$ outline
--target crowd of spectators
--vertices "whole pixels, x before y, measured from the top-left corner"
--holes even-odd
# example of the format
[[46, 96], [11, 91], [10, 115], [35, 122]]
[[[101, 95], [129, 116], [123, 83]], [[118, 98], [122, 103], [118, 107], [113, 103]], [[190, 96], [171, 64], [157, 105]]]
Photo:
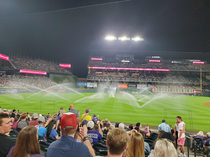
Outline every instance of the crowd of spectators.
[[0, 78], [0, 87], [32, 87], [43, 88], [47, 88], [54, 85], [55, 83], [51, 80], [45, 76], [32, 76], [16, 75], [5, 75], [1, 77]]
[[35, 70], [51, 72], [60, 73], [71, 74], [71, 72], [64, 68], [60, 67], [58, 63], [55, 63], [50, 61], [46, 61], [41, 59], [37, 59], [25, 58], [11, 57], [13, 58], [10, 58], [11, 63], [13, 63], [16, 68], [19, 69]]
[[[147, 124], [144, 129], [139, 121], [133, 126], [131, 123], [128, 128], [124, 123], [111, 123], [108, 119], [102, 120], [99, 119], [99, 115], [90, 116], [90, 108], [86, 108], [85, 113], [80, 117], [80, 111], [74, 109], [74, 105], [72, 103], [67, 112], [62, 108], [58, 112], [51, 116], [49, 113], [45, 116], [41, 114], [33, 113], [32, 115], [25, 112], [21, 113], [15, 109], [12, 110], [0, 109], [0, 140], [5, 142], [0, 142], [0, 156], [6, 157], [23, 156], [28, 156], [41, 157], [45, 156], [50, 157], [59, 157], [63, 156], [77, 157], [105, 156], [110, 157], [116, 156], [119, 157], [176, 157], [185, 157], [184, 143], [186, 139], [185, 134], [185, 124], [180, 116], [176, 116], [175, 128], [173, 129], [171, 125], [169, 126], [163, 118], [162, 122], [158, 127], [157, 132], [153, 132]], [[193, 138], [202, 138], [204, 144], [204, 148], [207, 148], [210, 144], [210, 133], [207, 133], [207, 139], [205, 139], [203, 134]], [[56, 127], [58, 119], [60, 123]], [[181, 153], [179, 150], [180, 147]]]
[[[175, 63], [171, 63], [171, 61], [167, 60], [159, 63], [151, 63], [147, 61], [133, 61], [125, 63], [121, 62], [122, 61], [118, 61], [108, 62], [110, 61], [93, 62], [94, 61], [89, 62], [88, 66], [91, 67], [114, 67], [131, 68], [144, 68], [159, 69], [163, 69], [178, 70], [182, 71], [182, 70], [186, 71], [193, 70], [200, 70], [200, 66], [198, 65], [193, 65], [192, 62], [183, 62], [182, 60], [182, 64]], [[210, 71], [210, 64], [206, 64], [202, 65], [202, 70], [205, 71]]]
[[[124, 75], [120, 75], [122, 74], [116, 75], [112, 75], [106, 74], [102, 75], [90, 74], [87, 76], [87, 80], [107, 81], [118, 81], [135, 82], [159, 82], [168, 83], [191, 84], [200, 84], [200, 80], [199, 77], [195, 76], [188, 77], [180, 75], [173, 75], [167, 74], [169, 75], [163, 75], [155, 73], [154, 74], [150, 73], [146, 74], [147, 73], [142, 73], [138, 75], [128, 75], [130, 74]], [[210, 80], [203, 78], [203, 84], [209, 84], [210, 82]]]

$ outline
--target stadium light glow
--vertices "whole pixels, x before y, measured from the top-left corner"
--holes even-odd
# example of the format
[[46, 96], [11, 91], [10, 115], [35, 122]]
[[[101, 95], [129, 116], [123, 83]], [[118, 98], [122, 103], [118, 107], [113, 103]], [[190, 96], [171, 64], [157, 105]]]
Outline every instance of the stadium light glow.
[[122, 37], [118, 37], [118, 40], [125, 41], [127, 41], [131, 39], [125, 36]]
[[193, 64], [204, 64], [204, 62], [200, 62], [194, 61]]
[[143, 41], [144, 39], [139, 37], [135, 37], [131, 39], [134, 41]]
[[1, 54], [0, 55], [0, 59], [7, 60], [8, 61], [9, 60], [9, 56], [8, 56]]
[[116, 40], [118, 39], [114, 36], [109, 35], [111, 36], [107, 36], [106, 35], [105, 40], [111, 41]]
[[90, 69], [101, 69], [116, 70], [130, 70], [145, 71], [170, 71], [170, 69], [156, 69], [142, 68], [127, 68], [113, 67], [87, 67]]
[[33, 74], [46, 75], [47, 75], [47, 72], [43, 71], [39, 71], [29, 70], [20, 69], [20, 73], [24, 73]]
[[149, 62], [160, 62], [160, 60], [149, 60]]

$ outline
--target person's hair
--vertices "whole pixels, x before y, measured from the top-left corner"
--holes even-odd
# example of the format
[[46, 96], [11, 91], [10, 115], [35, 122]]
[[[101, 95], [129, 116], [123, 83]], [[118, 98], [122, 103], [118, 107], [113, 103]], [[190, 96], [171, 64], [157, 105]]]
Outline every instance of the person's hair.
[[162, 136], [162, 135], [165, 131], [164, 130], [160, 130], [158, 134], [158, 138], [159, 140]]
[[144, 139], [145, 139], [145, 133], [142, 131], [140, 131], [141, 134]]
[[162, 135], [165, 131], [164, 130], [160, 130], [158, 133], [158, 138], [153, 142], [153, 146], [154, 148], [156, 143], [160, 138], [161, 140]]
[[62, 107], [60, 110], [60, 119], [62, 116], [65, 112], [65, 111]]
[[90, 108], [89, 107], [85, 109], [85, 113], [89, 113], [90, 112]]
[[136, 134], [136, 132], [132, 132], [131, 135], [129, 142], [128, 147], [126, 154], [128, 154], [125, 156], [134, 157], [144, 157], [145, 153], [144, 152], [144, 139], [141, 133], [137, 132]]
[[130, 123], [129, 127], [132, 131], [133, 128], [133, 125], [131, 124]]
[[137, 127], [133, 128], [139, 132], [139, 126], [135, 126]]
[[107, 121], [104, 121], [103, 123], [103, 127], [106, 127]]
[[50, 121], [50, 122], [47, 126], [47, 132], [46, 136], [49, 137], [51, 133], [51, 129], [52, 130], [54, 125], [56, 122], [57, 121], [54, 120]]
[[172, 124], [168, 124], [170, 125], [168, 126], [172, 128]]
[[14, 120], [15, 122], [19, 120], [18, 119], [20, 118], [20, 115], [15, 115]]
[[178, 155], [176, 150], [172, 142], [171, 142], [166, 139], [160, 139], [156, 142], [154, 150], [154, 156], [157, 157], [177, 157]]
[[176, 118], [180, 119], [182, 122], [182, 120], [181, 116], [177, 116]]
[[[62, 136], [63, 134], [64, 136], [67, 135], [72, 135], [76, 133], [77, 128], [74, 129], [69, 131], [68, 131], [64, 129], [61, 129]], [[70, 126], [66, 126], [68, 127], [64, 127], [67, 129], [72, 128]]]
[[115, 128], [118, 128], [119, 127], [119, 123], [115, 123]]
[[0, 126], [2, 126], [3, 120], [5, 118], [9, 118], [9, 115], [6, 113], [0, 113]]
[[27, 117], [27, 113], [25, 112], [21, 114], [21, 118], [24, 119]]
[[108, 135], [107, 133], [107, 138], [108, 150], [110, 154], [117, 155], [121, 155], [126, 148], [128, 140], [128, 135], [126, 131], [122, 129], [116, 128], [115, 129], [109, 130]]
[[23, 157], [27, 155], [28, 154], [41, 154], [41, 153], [37, 137], [37, 129], [33, 126], [28, 126], [24, 128], [19, 132], [17, 139], [16, 144], [12, 152], [11, 157], [17, 157], [22, 156]]

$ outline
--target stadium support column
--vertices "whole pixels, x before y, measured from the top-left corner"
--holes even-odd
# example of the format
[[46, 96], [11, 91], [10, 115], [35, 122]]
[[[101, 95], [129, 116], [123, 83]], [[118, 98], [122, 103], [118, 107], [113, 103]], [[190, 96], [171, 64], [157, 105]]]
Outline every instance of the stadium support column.
[[200, 84], [201, 96], [203, 95], [202, 92], [202, 65], [200, 65]]

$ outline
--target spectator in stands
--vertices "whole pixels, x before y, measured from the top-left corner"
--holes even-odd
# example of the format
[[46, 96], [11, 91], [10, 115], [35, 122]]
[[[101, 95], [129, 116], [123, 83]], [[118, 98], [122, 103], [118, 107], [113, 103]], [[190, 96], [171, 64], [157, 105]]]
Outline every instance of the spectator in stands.
[[77, 122], [76, 115], [68, 112], [69, 113], [65, 113], [61, 118], [60, 127], [62, 133], [62, 137], [54, 142], [50, 144], [50, 145], [47, 152], [47, 157], [57, 157], [61, 156], [76, 157], [90, 157], [95, 156], [94, 150], [93, 149], [87, 136], [87, 128], [85, 124], [82, 129], [81, 127], [81, 133], [83, 137], [83, 143], [77, 142], [76, 141], [74, 138], [76, 132], [77, 126]]
[[[137, 131], [140, 132], [144, 132], [146, 136], [150, 136], [149, 126], [147, 125], [142, 131], [142, 126], [140, 122], [136, 123], [136, 125], [135, 129], [139, 130]], [[137, 128], [138, 128], [139, 129], [137, 129]]]
[[163, 130], [166, 132], [171, 132], [169, 125], [165, 123], [165, 120], [163, 118], [162, 122], [158, 127], [158, 131]]
[[16, 113], [16, 109], [13, 109], [13, 111], [10, 116], [11, 118], [15, 118]]
[[49, 124], [52, 119], [53, 118], [49, 118], [47, 122], [46, 123], [45, 125], [45, 117], [44, 116], [40, 116], [38, 119], [38, 121], [39, 125], [34, 126], [38, 129], [38, 135], [43, 137], [43, 140], [46, 141], [46, 139], [47, 129], [45, 127]]
[[181, 153], [179, 153], [183, 156], [187, 156], [184, 154], [184, 145], [186, 137], [185, 136], [185, 123], [183, 122], [181, 117], [179, 116], [176, 117], [178, 122], [179, 122], [178, 127], [178, 142], [177, 142], [181, 149]]
[[119, 123], [115, 123], [115, 128], [118, 128], [119, 127]]
[[28, 117], [31, 121], [31, 119], [30, 115], [25, 112], [21, 114], [21, 121], [18, 122], [18, 129], [20, 129], [20, 130], [27, 126], [28, 126], [29, 122], [27, 119]]
[[62, 108], [60, 108], [57, 119], [56, 126], [56, 130], [57, 130], [60, 123], [61, 118], [62, 116], [65, 112], [66, 111]]
[[123, 157], [144, 157], [145, 153], [144, 152], [144, 139], [141, 133], [137, 132], [136, 130], [132, 130], [130, 133], [131, 135], [129, 140], [128, 149], [127, 148], [125, 155], [124, 153]]
[[174, 129], [172, 128], [172, 124], [169, 125], [171, 132], [171, 134], [174, 135]]
[[204, 143], [203, 148], [204, 146], [205, 150], [210, 146], [210, 132], [208, 132], [207, 135], [207, 139]]
[[160, 139], [161, 139], [162, 136], [165, 131], [164, 130], [160, 130], [159, 132], [158, 130], [158, 138], [155, 140], [153, 144], [153, 149], [155, 146], [156, 142]]
[[120, 123], [119, 126], [120, 129], [125, 129], [125, 125], [122, 123]]
[[149, 156], [150, 157], [178, 157], [178, 155], [173, 143], [174, 138], [171, 133], [166, 132], [162, 135], [161, 139], [160, 139], [156, 142], [154, 151], [151, 152]]
[[130, 131], [131, 130], [133, 130], [133, 125], [131, 123], [129, 126]]
[[203, 131], [199, 131], [195, 137], [195, 138], [199, 138], [203, 140], [204, 136]]
[[0, 145], [0, 156], [2, 157], [6, 157], [9, 151], [15, 144], [15, 140], [9, 138], [6, 134], [10, 132], [11, 130], [12, 124], [11, 119], [10, 119], [8, 114], [4, 113], [0, 113], [0, 142], [1, 140]]
[[96, 123], [99, 119], [98, 120], [99, 115], [97, 116], [94, 114], [92, 117], [92, 121], [94, 121]]
[[178, 147], [178, 143], [177, 145], [178, 139], [178, 129], [179, 131], [178, 126], [179, 122], [177, 121], [176, 121], [175, 126], [175, 131], [174, 135], [176, 140], [175, 139], [176, 148]]
[[77, 110], [74, 110], [74, 105], [72, 103], [69, 108], [69, 111], [67, 112], [70, 112], [76, 115], [77, 119], [78, 123], [79, 121], [79, 114]]
[[18, 123], [20, 119], [20, 115], [15, 115], [15, 118], [10, 118], [13, 119], [12, 122], [13, 123], [12, 128], [14, 128], [15, 131], [17, 131], [18, 125]]
[[84, 120], [91, 121], [92, 119], [90, 115], [89, 116], [90, 110], [89, 106], [88, 108], [85, 109], [85, 114], [82, 115], [80, 123], [81, 122]]
[[51, 120], [53, 121], [50, 121], [47, 127], [47, 132], [46, 136], [47, 138], [50, 137], [54, 139], [60, 139], [60, 137], [58, 135], [57, 131], [55, 129], [56, 125], [56, 121], [55, 120]]
[[88, 130], [87, 134], [88, 132], [88, 138], [92, 145], [93, 144], [98, 143], [98, 141], [102, 139], [103, 135], [103, 132], [102, 132], [100, 124], [102, 123], [98, 123], [98, 130], [95, 130], [94, 125], [95, 125], [93, 121], [88, 121], [87, 126]]
[[34, 126], [39, 125], [38, 120], [38, 114], [37, 113], [33, 113], [32, 117], [32, 121], [28, 123], [30, 124], [27, 125], [33, 125]]
[[106, 144], [108, 148], [108, 153], [107, 157], [122, 157], [124, 151], [127, 149], [128, 145], [128, 137], [129, 139], [127, 132], [125, 130], [117, 128], [110, 130], [107, 135], [107, 139]]
[[106, 125], [106, 127], [103, 131], [103, 134], [107, 134], [109, 131], [111, 127], [111, 125], [109, 121]]
[[24, 156], [44, 157], [41, 153], [37, 137], [37, 129], [33, 126], [28, 126], [24, 128], [19, 132], [15, 146], [12, 147], [9, 152], [7, 156], [8, 157], [26, 157]]
[[[150, 153], [151, 152], [150, 147], [148, 143], [144, 141], [144, 148], [145, 152]], [[139, 132], [141, 133], [143, 138], [145, 139], [145, 136], [144, 132]]]

